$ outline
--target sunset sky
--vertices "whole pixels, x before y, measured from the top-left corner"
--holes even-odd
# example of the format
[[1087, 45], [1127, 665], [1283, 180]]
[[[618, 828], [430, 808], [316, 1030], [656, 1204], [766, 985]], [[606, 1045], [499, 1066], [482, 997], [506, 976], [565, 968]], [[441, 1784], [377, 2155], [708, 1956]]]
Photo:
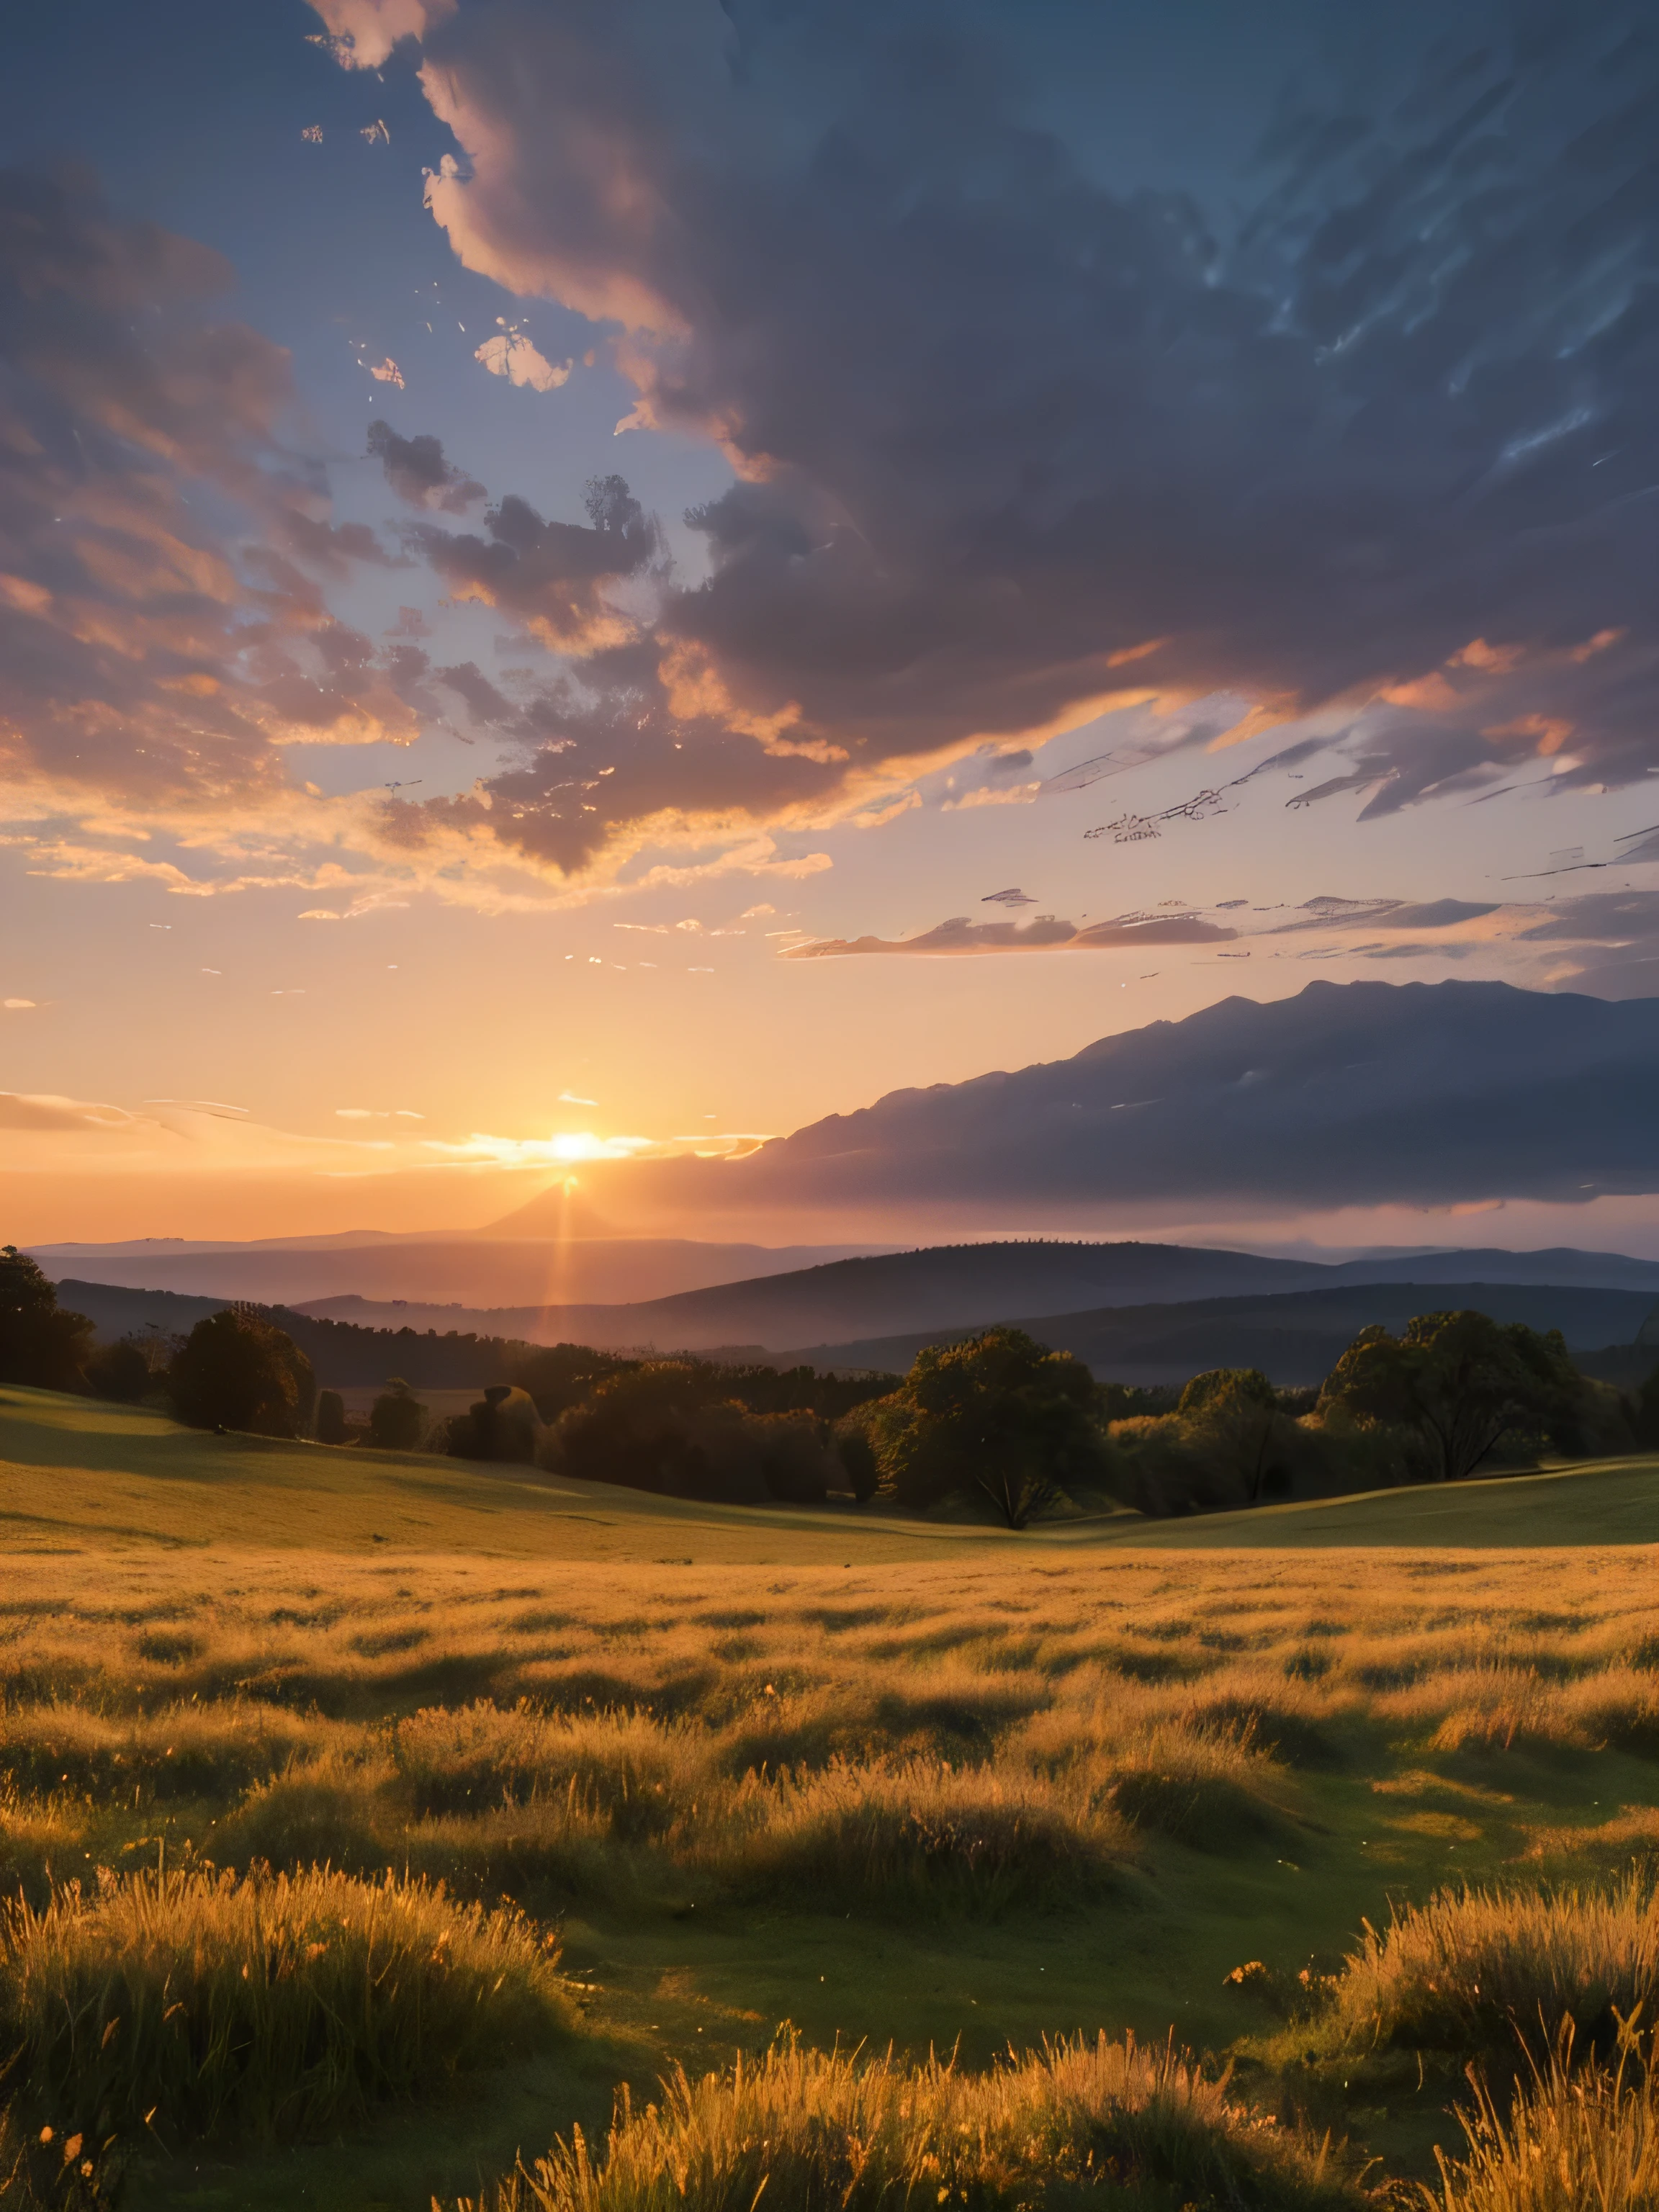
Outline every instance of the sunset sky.
[[[1065, 1056], [1109, 1032], [1328, 979], [1487, 978], [1624, 1000], [1659, 977], [1659, 635], [1655, 551], [1659, 497], [1659, 50], [1649, 11], [1582, 5], [1194, 0], [56, 0], [15, 38], [0, 89], [0, 1135], [8, 1170], [0, 1241], [471, 1226], [600, 1155], [738, 1148], [890, 1091]], [[1520, 1212], [1486, 1240], [1619, 1243], [1620, 1221]], [[1468, 1225], [1377, 1220], [1395, 1241], [1454, 1241]]]

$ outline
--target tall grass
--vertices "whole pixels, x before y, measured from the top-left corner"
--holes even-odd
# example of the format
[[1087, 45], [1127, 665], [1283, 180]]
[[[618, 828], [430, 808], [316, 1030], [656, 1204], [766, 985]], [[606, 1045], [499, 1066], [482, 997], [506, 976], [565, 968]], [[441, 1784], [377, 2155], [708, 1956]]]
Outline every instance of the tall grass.
[[1509, 2109], [1477, 2078], [1474, 2106], [1462, 2115], [1468, 2142], [1466, 2157], [1449, 2160], [1438, 2150], [1439, 2186], [1413, 2192], [1422, 2212], [1650, 2212], [1659, 2203], [1659, 2082], [1652, 2069], [1653, 2044], [1643, 2053], [1635, 2036], [1625, 2036], [1616, 2058], [1574, 2066], [1571, 2033], [1563, 2035]]
[[1347, 2050], [1418, 2050], [1469, 2057], [1516, 2052], [1517, 2036], [1537, 2050], [1546, 2049], [1565, 2020], [1580, 2041], [1604, 2045], [1616, 2038], [1619, 2021], [1653, 2013], [1659, 1997], [1659, 1899], [1651, 1883], [1632, 1876], [1604, 1892], [1525, 1892], [1469, 1888], [1438, 1893], [1425, 1905], [1400, 1911], [1381, 1933], [1367, 1925], [1364, 1944], [1335, 1984], [1324, 2036]]
[[459, 1906], [422, 1881], [368, 1884], [329, 1870], [275, 1876], [158, 1871], [60, 1890], [42, 1911], [15, 1903], [0, 1920], [0, 2038], [13, 2087], [63, 2133], [155, 2127], [167, 2139], [230, 2131], [292, 2136], [359, 2118], [380, 2100], [434, 2090], [463, 2069], [546, 2042], [575, 2019], [556, 1977], [556, 1959], [520, 1915]]
[[1097, 2197], [1119, 2211], [1272, 2207], [1274, 2212], [1332, 2212], [1363, 2201], [1329, 2152], [1243, 2109], [1182, 2054], [1102, 2039], [1060, 2043], [979, 2075], [936, 2060], [912, 2068], [893, 2059], [810, 2051], [783, 2040], [754, 2063], [693, 2081], [678, 2068], [664, 2082], [661, 2101], [637, 2110], [625, 2095], [597, 2160], [579, 2130], [462, 2212], [750, 2212], [762, 2203], [779, 2212], [870, 2212], [958, 2205], [990, 2212]]

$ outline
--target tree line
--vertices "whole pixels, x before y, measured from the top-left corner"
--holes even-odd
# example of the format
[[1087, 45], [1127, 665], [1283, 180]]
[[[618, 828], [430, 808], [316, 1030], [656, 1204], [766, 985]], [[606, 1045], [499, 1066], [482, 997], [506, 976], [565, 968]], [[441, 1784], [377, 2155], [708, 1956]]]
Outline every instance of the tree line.
[[[349, 1418], [337, 1390], [318, 1390], [311, 1358], [269, 1310], [234, 1304], [202, 1321], [184, 1338], [150, 1334], [99, 1346], [85, 1317], [64, 1310], [37, 1265], [9, 1247], [0, 1252], [0, 1380], [165, 1405], [186, 1425], [486, 1460], [533, 1461], [550, 1472], [686, 1497], [744, 1504], [815, 1503], [836, 1492], [927, 1512], [964, 1498], [1015, 1528], [1063, 1505], [1105, 1497], [1163, 1516], [1403, 1483], [1461, 1480], [1486, 1469], [1659, 1448], [1659, 1368], [1633, 1397], [1578, 1374], [1561, 1337], [1467, 1310], [1418, 1316], [1397, 1336], [1379, 1325], [1363, 1329], [1318, 1389], [1282, 1390], [1256, 1369], [1218, 1369], [1194, 1376], [1179, 1391], [1097, 1382], [1084, 1363], [1006, 1327], [922, 1351], [907, 1376], [839, 1376], [681, 1358], [631, 1357], [574, 1345], [539, 1346], [490, 1340], [482, 1396], [460, 1416], [431, 1416], [408, 1376], [390, 1378], [367, 1417]], [[411, 1332], [355, 1332], [399, 1350]]]

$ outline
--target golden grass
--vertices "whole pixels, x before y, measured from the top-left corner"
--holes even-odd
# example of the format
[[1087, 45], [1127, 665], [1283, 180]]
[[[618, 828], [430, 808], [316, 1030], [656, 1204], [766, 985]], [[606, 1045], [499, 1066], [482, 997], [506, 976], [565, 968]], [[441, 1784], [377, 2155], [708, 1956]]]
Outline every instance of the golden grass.
[[1457, 2160], [1438, 2154], [1439, 2186], [1412, 2192], [1424, 2212], [1650, 2212], [1659, 2201], [1659, 2082], [1652, 2070], [1653, 2045], [1627, 2035], [1614, 2059], [1574, 2066], [1572, 2039], [1565, 2033], [1511, 2106], [1477, 2079], [1474, 2106], [1462, 2115], [1468, 2138], [1468, 2154]]
[[[825, 1907], [1000, 1909], [1082, 1894], [1162, 1838], [1225, 1850], [1287, 1835], [1304, 1813], [1305, 1777], [1423, 1760], [1649, 1748], [1659, 1706], [1659, 1588], [1648, 1553], [1557, 1554], [1542, 1606], [1535, 1562], [1498, 1555], [1143, 1555], [799, 1569], [524, 1564], [435, 1558], [386, 1566], [287, 1554], [106, 1559], [17, 1558], [0, 1613], [0, 1875], [40, 1891], [48, 1862], [61, 1878], [167, 1820], [220, 1863], [419, 1869], [483, 1897], [529, 1884], [540, 1904], [635, 1894], [819, 1896]], [[1378, 1809], [1383, 1838], [1409, 1816]]]
[[61, 1889], [41, 1911], [15, 1903], [0, 1923], [0, 2039], [12, 2085], [49, 2126], [97, 2139], [150, 2125], [167, 2140], [232, 2130], [271, 2138], [360, 2119], [379, 2101], [434, 2091], [463, 2069], [544, 2043], [575, 2018], [556, 1977], [555, 1954], [517, 1913], [455, 1905], [439, 1890], [418, 1882], [365, 1883], [330, 1870], [252, 1877], [158, 1870], [133, 1876], [101, 1875], [90, 1889]]
[[1622, 2022], [1653, 2014], [1659, 1997], [1659, 1899], [1650, 1882], [1632, 1875], [1607, 1891], [1462, 1890], [1439, 1893], [1422, 1906], [1400, 1911], [1381, 1933], [1367, 1926], [1363, 1945], [1333, 1989], [1331, 2012], [1321, 2026], [1324, 2039], [1351, 2051], [1405, 2050], [1449, 2054], [1460, 2063], [1481, 2053], [1517, 2055], [1518, 2044], [1547, 2050], [1565, 2021], [1581, 2044], [1610, 2044]]
[[1180, 2205], [1189, 2212], [1272, 2206], [1275, 2212], [1330, 2212], [1364, 2202], [1326, 2145], [1312, 2143], [1243, 2108], [1182, 2055], [1101, 2039], [1060, 2043], [975, 2076], [936, 2060], [912, 2068], [892, 2059], [804, 2051], [793, 2039], [776, 2045], [756, 2063], [693, 2081], [678, 2069], [663, 2082], [661, 2100], [637, 2109], [625, 2098], [597, 2160], [579, 2131], [461, 2212], [724, 2212], [764, 2203], [785, 2212], [883, 2212], [888, 2207], [1020, 2208], [1096, 2201], [1125, 2212]]

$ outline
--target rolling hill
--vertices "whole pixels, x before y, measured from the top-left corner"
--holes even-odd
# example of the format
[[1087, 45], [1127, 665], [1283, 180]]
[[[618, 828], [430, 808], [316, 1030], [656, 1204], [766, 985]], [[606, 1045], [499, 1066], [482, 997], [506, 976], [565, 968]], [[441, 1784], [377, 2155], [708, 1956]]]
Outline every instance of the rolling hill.
[[[1503, 1322], [1519, 1322], [1541, 1330], [1559, 1328], [1571, 1347], [1590, 1352], [1612, 1345], [1630, 1345], [1655, 1306], [1650, 1292], [1544, 1285], [1420, 1282], [1350, 1284], [1284, 1294], [1104, 1309], [1071, 1314], [1008, 1317], [1052, 1347], [1071, 1352], [1088, 1364], [1098, 1378], [1141, 1385], [1182, 1383], [1195, 1373], [1222, 1366], [1258, 1366], [1282, 1388], [1321, 1382], [1360, 1328], [1376, 1322], [1396, 1330], [1414, 1315], [1449, 1307], [1473, 1307]], [[775, 1354], [776, 1364], [902, 1371], [924, 1346], [971, 1332], [943, 1330], [902, 1333], [793, 1347]], [[1642, 1364], [1643, 1373], [1659, 1358], [1657, 1347]]]

